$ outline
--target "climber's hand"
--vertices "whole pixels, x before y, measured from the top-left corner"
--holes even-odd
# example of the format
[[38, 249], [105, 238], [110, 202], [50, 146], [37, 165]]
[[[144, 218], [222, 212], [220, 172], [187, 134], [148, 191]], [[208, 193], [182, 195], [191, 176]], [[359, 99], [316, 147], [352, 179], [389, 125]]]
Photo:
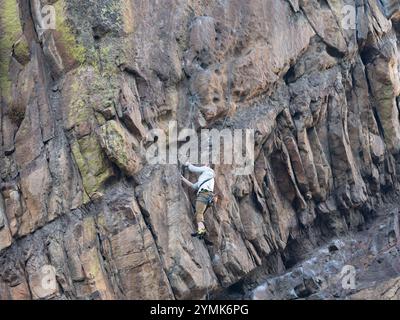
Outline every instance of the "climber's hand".
[[192, 188], [195, 186], [191, 183], [191, 182], [181, 175], [181, 181], [185, 183], [184, 184]]
[[184, 162], [184, 161], [179, 160], [179, 164], [183, 166], [184, 167], [188, 167], [188, 165], [191, 164], [187, 161]]

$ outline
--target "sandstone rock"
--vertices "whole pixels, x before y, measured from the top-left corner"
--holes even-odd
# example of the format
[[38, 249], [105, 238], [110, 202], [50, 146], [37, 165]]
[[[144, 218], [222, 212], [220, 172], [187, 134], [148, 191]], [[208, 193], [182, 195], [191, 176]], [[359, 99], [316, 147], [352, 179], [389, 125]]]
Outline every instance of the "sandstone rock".
[[4, 203], [5, 213], [12, 236], [15, 236], [18, 230], [19, 226], [19, 218], [23, 215], [23, 210], [20, 196], [20, 192], [16, 186], [10, 186], [1, 191], [4, 198]]
[[26, 209], [21, 218], [21, 225], [19, 231], [19, 235], [25, 235], [33, 231], [40, 226], [45, 225], [47, 214], [46, 202], [47, 204], [47, 196], [51, 187], [51, 178], [46, 159], [42, 157], [34, 161], [29, 168], [21, 171], [21, 176], [22, 180], [21, 187], [21, 192], [26, 204]]
[[[397, 266], [399, 257], [395, 242], [388, 244], [387, 230], [386, 225], [392, 223], [394, 216], [398, 221], [398, 213], [390, 214], [391, 207], [385, 209], [378, 221], [370, 225], [371, 230], [367, 232], [352, 233], [345, 239], [341, 240], [337, 239], [332, 241], [327, 245], [316, 250], [301, 263], [287, 272], [277, 276], [270, 276], [260, 285], [247, 294], [257, 300], [269, 299], [322, 299], [387, 300], [398, 300], [398, 270]], [[349, 275], [348, 267], [353, 267], [355, 279], [353, 288], [344, 286], [345, 280], [344, 276]], [[373, 239], [382, 239], [382, 241], [377, 241]], [[370, 245], [371, 241], [376, 243]]]
[[28, 105], [27, 115], [22, 122], [21, 126], [20, 126], [15, 138], [16, 147], [15, 154], [17, 165], [20, 170], [25, 168], [29, 164], [42, 154], [43, 150], [43, 144], [40, 126], [39, 112], [36, 104]]
[[333, 12], [331, 11], [330, 7], [322, 4], [315, 0], [300, 0], [299, 2], [300, 6], [304, 11], [312, 26], [316, 33], [331, 47], [343, 54], [347, 51], [347, 45], [342, 33], [343, 31], [342, 27], [338, 23]]
[[[399, 241], [398, 222], [394, 219], [376, 232], [370, 249], [366, 244], [359, 248], [345, 236], [371, 222], [383, 206], [396, 199], [399, 191], [399, 152], [400, 126], [398, 113], [400, 88], [397, 44], [400, 18], [398, 3], [390, 0], [340, 1], [295, 0], [207, 1], [157, 1], [119, 0], [87, 2], [67, 0], [47, 1], [24, 1], [0, 0], [0, 179], [0, 299], [206, 299], [214, 293], [237, 287], [250, 275], [270, 274], [267, 285], [256, 293], [259, 298], [308, 299], [344, 297], [355, 298], [396, 298], [398, 257], [394, 244]], [[178, 129], [254, 129], [254, 168], [244, 176], [237, 176], [237, 167], [231, 164], [217, 164], [216, 191], [222, 196], [215, 210], [209, 210], [205, 217], [211, 245], [190, 237], [195, 227], [192, 204], [196, 195], [180, 184], [181, 169], [175, 164], [161, 165], [146, 163], [144, 155], [150, 143], [145, 140], [152, 128], [167, 133], [172, 120]], [[325, 279], [321, 274], [335, 274], [342, 263], [354, 261], [361, 271], [364, 285], [353, 292], [342, 292], [333, 278]], [[304, 256], [331, 236], [343, 236], [345, 248], [337, 243], [315, 252], [320, 269]], [[41, 11], [44, 4], [53, 4], [57, 18], [55, 30], [45, 28], [46, 21]], [[355, 29], [347, 29], [342, 22], [344, 5], [353, 5], [356, 10]], [[48, 280], [57, 284], [47, 289], [42, 286], [42, 267], [52, 266], [54, 273]], [[364, 269], [355, 262], [365, 258], [370, 265]], [[364, 257], [369, 251], [377, 257], [373, 262]], [[349, 258], [351, 248], [358, 254]], [[381, 285], [370, 282], [374, 277]]]
[[102, 189], [104, 181], [113, 176], [113, 169], [109, 166], [100, 146], [97, 141], [96, 137], [92, 134], [76, 141], [75, 140], [71, 146], [71, 150], [82, 177], [82, 181], [86, 194], [90, 196], [95, 192]]
[[386, 141], [391, 151], [395, 153], [399, 152], [398, 147], [398, 140], [400, 136], [398, 120], [398, 111], [395, 98], [398, 94], [400, 89], [399, 78], [397, 74], [397, 67], [395, 61], [387, 61], [378, 58], [370, 65], [367, 68], [371, 83], [372, 93], [378, 96], [377, 100], [378, 104], [377, 110], [381, 119], [383, 128], [387, 133], [385, 136], [387, 140]]
[[398, 279], [394, 279], [380, 284], [376, 287], [368, 289], [365, 289], [357, 293], [350, 296], [350, 300], [400, 300], [399, 289], [400, 284]]
[[137, 140], [131, 136], [129, 134], [125, 128], [113, 120], [110, 120], [100, 127], [99, 137], [100, 135], [100, 142], [110, 160], [114, 162], [119, 168], [129, 175], [132, 176], [141, 169], [141, 161], [139, 153], [139, 145]]
[[[190, 241], [190, 234], [193, 227], [191, 216], [187, 214], [187, 210], [190, 210], [190, 204], [182, 198], [182, 192], [177, 188], [168, 188], [167, 186], [178, 183], [178, 177], [173, 166], [168, 166], [164, 169], [159, 169], [153, 172], [153, 177], [157, 179], [157, 183], [143, 183], [138, 187], [137, 193], [140, 206], [146, 213], [155, 233], [158, 236], [156, 241], [160, 252], [165, 252], [164, 261], [167, 275], [172, 272], [169, 281], [176, 297], [181, 299], [188, 298], [194, 299], [204, 297], [206, 291], [217, 286], [217, 280], [211, 265], [209, 254], [203, 243], [196, 241]], [[199, 268], [202, 272], [196, 272]]]
[[120, 92], [120, 98], [121, 109], [122, 114], [121, 117], [127, 128], [137, 137], [142, 139], [146, 137], [146, 130], [142, 123], [142, 117], [139, 108], [139, 102], [137, 96], [133, 93], [131, 88], [125, 83], [124, 83], [122, 88]]
[[12, 237], [9, 228], [6, 224], [5, 218], [4, 217], [4, 213], [0, 213], [2, 214], [2, 218], [0, 218], [0, 251], [10, 246], [12, 242]]

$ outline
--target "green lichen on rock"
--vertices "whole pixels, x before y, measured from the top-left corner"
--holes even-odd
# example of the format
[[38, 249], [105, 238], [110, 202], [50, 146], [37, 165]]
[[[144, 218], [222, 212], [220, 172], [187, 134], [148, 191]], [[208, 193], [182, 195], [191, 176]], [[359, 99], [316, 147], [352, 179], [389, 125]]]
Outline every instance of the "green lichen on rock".
[[66, 6], [64, 0], [58, 0], [54, 5], [55, 10], [56, 14], [56, 31], [59, 36], [58, 41], [62, 43], [63, 47], [66, 49], [68, 54], [76, 61], [81, 64], [85, 63], [86, 57], [86, 51], [85, 47], [81, 44], [79, 44], [70, 26], [66, 20]]
[[102, 189], [104, 182], [113, 175], [113, 171], [106, 159], [100, 146], [95, 136], [93, 135], [89, 135], [75, 141], [71, 144], [72, 153], [81, 174], [84, 188], [86, 192], [89, 196]]
[[103, 95], [102, 93], [96, 89], [96, 83], [101, 81], [101, 76], [91, 67], [85, 65], [78, 68], [71, 74], [65, 87], [65, 94], [68, 98], [65, 102], [66, 115], [65, 120], [66, 129], [69, 130], [85, 122], [95, 122], [94, 113], [93, 109], [97, 105], [96, 101], [97, 94]]
[[18, 127], [19, 127], [23, 120], [25, 116], [25, 106], [17, 103], [17, 101], [13, 101], [10, 103], [10, 107], [7, 111], [7, 114], [10, 120]]
[[71, 103], [68, 115], [66, 119], [67, 123], [67, 127], [70, 128], [80, 125], [82, 123], [87, 121], [92, 117], [93, 113], [90, 107], [87, 106], [87, 102], [85, 102], [84, 98], [78, 96], [77, 98], [72, 100]]
[[113, 162], [124, 172], [129, 175], [132, 175], [139, 171], [141, 164], [140, 158], [136, 152], [133, 149], [129, 134], [124, 127], [114, 120], [106, 122], [103, 126], [100, 127], [99, 133], [101, 144], [105, 151], [109, 159]]
[[11, 98], [11, 82], [9, 78], [9, 72], [10, 60], [13, 45], [22, 33], [20, 21], [18, 4], [16, 0], [1, 0], [0, 3], [0, 70], [0, 88], [1, 96], [8, 102]]
[[100, 44], [98, 48], [88, 48], [87, 53], [87, 58], [86, 63], [92, 67], [101, 75], [102, 79], [106, 79], [112, 81], [113, 78], [120, 73], [117, 62], [121, 53], [120, 49], [121, 45], [116, 41], [112, 40], [107, 44]]
[[13, 54], [17, 61], [23, 65], [27, 64], [29, 62], [30, 58], [30, 48], [28, 43], [25, 37], [23, 36], [14, 44], [13, 53]]
[[[64, 93], [68, 98], [64, 100], [65, 116], [65, 129], [72, 132], [74, 138], [71, 147], [73, 156], [81, 174], [83, 186], [89, 198], [96, 192], [101, 190], [104, 182], [114, 174], [111, 163], [108, 159], [101, 146], [93, 129], [99, 126], [96, 116], [95, 110], [101, 106], [104, 98], [111, 89], [107, 87], [107, 81], [103, 80], [100, 74], [92, 67], [84, 65], [69, 73], [69, 77], [64, 88]], [[83, 201], [88, 202], [88, 198]]]
[[119, 0], [115, 1], [111, 1], [105, 4], [101, 9], [101, 16], [102, 20], [107, 20], [111, 18], [112, 18], [111, 21], [119, 26], [120, 26], [122, 20], [121, 19], [121, 4]]

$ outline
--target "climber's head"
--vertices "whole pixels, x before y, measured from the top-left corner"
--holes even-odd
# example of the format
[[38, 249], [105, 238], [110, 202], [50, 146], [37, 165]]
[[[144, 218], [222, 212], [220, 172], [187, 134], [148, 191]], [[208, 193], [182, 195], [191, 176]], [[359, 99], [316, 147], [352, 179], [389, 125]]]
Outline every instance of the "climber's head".
[[202, 167], [208, 167], [214, 170], [215, 168], [215, 164], [211, 163], [200, 163], [199, 166]]
[[208, 167], [212, 169], [213, 170], [215, 170], [216, 165], [212, 163], [208, 163], [207, 166]]

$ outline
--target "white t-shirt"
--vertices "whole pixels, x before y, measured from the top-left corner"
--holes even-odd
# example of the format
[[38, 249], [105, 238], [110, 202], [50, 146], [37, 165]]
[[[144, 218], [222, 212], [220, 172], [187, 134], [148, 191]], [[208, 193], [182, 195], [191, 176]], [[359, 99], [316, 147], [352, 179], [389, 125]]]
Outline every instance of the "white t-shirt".
[[[197, 167], [190, 164], [188, 167], [189, 171], [193, 172], [194, 173], [201, 173], [199, 177], [197, 182], [193, 185], [193, 189], [198, 190], [198, 194], [201, 190], [207, 190], [211, 192], [215, 191], [214, 190], [214, 179], [215, 175], [214, 170], [206, 166], [201, 167]], [[198, 188], [201, 186], [201, 189]]]

